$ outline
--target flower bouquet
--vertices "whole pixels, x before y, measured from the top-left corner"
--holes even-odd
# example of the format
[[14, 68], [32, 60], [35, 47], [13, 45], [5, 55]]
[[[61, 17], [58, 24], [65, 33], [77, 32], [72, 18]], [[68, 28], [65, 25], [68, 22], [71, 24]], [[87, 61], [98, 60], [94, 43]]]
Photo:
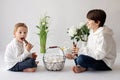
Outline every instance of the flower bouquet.
[[85, 42], [87, 42], [89, 34], [89, 30], [86, 24], [85, 23], [81, 23], [78, 27], [73, 26], [67, 29], [69, 30], [67, 31], [68, 35], [72, 38], [70, 39], [73, 40], [73, 45], [76, 46], [75, 43], [76, 42], [80, 41]]
[[38, 33], [40, 40], [40, 52], [42, 53], [46, 53], [46, 43], [47, 39], [48, 27], [48, 19], [51, 17], [47, 16], [42, 17], [40, 20], [40, 22], [39, 26], [35, 26], [39, 29], [39, 33]]

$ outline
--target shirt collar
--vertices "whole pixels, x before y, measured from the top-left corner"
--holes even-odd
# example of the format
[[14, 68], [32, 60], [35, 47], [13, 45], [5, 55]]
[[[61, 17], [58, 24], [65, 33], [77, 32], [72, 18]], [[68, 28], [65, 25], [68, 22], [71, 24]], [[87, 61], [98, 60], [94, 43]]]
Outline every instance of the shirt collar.
[[90, 33], [94, 34], [95, 35], [100, 33], [104, 28], [105, 27], [99, 27], [94, 33], [92, 29]]

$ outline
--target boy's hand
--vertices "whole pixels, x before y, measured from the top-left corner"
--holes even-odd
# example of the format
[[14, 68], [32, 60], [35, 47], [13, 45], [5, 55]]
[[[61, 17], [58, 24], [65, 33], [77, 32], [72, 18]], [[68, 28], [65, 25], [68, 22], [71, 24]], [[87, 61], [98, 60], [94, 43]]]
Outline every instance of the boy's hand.
[[78, 47], [74, 47], [73, 45], [72, 52], [74, 54], [78, 54], [79, 48]]
[[64, 56], [69, 59], [74, 59], [76, 56], [73, 54], [69, 53]]
[[78, 48], [76, 43], [74, 41], [73, 43], [72, 52], [74, 55], [78, 55], [79, 48]]

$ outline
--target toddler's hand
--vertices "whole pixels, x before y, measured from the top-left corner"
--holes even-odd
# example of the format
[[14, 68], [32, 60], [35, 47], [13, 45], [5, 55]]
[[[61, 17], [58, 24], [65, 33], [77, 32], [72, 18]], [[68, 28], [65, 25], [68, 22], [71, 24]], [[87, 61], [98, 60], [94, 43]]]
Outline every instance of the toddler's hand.
[[37, 58], [37, 55], [34, 51], [32, 54], [32, 58], [35, 59]]
[[34, 46], [30, 43], [29, 43], [25, 46], [26, 48], [29, 52], [30, 52], [30, 51], [33, 47]]

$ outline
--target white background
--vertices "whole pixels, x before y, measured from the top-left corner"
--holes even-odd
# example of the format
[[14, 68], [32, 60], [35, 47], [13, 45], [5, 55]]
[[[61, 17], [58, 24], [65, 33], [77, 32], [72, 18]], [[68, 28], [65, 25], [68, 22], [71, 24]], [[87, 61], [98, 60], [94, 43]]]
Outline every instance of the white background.
[[79, 25], [80, 22], [85, 22], [86, 20], [86, 15], [89, 10], [94, 9], [96, 8], [105, 10], [106, 14], [107, 12], [107, 17], [105, 25], [106, 25], [113, 29], [115, 39], [117, 46], [117, 51], [120, 51], [120, 9], [120, 0], [0, 0], [0, 51], [5, 51], [5, 48], [8, 43], [13, 39], [13, 29], [15, 24], [19, 22], [24, 22], [29, 27], [29, 31], [28, 35], [27, 40], [29, 40], [34, 46], [33, 50], [39, 53], [39, 38], [37, 35], [38, 29], [37, 31], [36, 25], [40, 25], [39, 24], [40, 17], [46, 14], [51, 17], [50, 20], [49, 30], [47, 42], [47, 46], [56, 45], [60, 46], [61, 47], [65, 47], [63, 46], [70, 47], [72, 43], [72, 42], [67, 34], [67, 28], [68, 28], [74, 25]]

